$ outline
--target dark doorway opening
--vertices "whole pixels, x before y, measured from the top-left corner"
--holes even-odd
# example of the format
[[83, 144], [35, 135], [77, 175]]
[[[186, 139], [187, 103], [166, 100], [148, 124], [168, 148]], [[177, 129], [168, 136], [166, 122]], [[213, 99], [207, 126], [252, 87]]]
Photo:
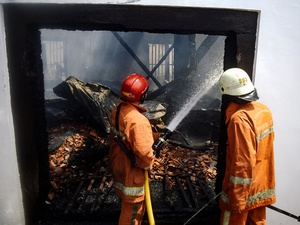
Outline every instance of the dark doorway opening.
[[[44, 210], [45, 200], [49, 191], [49, 176], [48, 143], [47, 122], [45, 116], [45, 76], [43, 72], [41, 29], [51, 29], [91, 31], [128, 32], [144, 32], [162, 34], [175, 34], [180, 40], [181, 35], [189, 35], [200, 34], [212, 36], [226, 36], [225, 43], [223, 69], [235, 66], [241, 67], [251, 74], [253, 69], [255, 49], [258, 12], [232, 10], [228, 9], [217, 9], [182, 7], [166, 7], [119, 5], [92, 5], [86, 4], [82, 5], [56, 4], [5, 4], [4, 9], [7, 44], [8, 61], [11, 89], [11, 94], [17, 152], [26, 219], [26, 224], [37, 224], [40, 216]], [[174, 76], [181, 73], [183, 66], [177, 66], [174, 71]], [[174, 65], [180, 65], [181, 61], [174, 56]]]

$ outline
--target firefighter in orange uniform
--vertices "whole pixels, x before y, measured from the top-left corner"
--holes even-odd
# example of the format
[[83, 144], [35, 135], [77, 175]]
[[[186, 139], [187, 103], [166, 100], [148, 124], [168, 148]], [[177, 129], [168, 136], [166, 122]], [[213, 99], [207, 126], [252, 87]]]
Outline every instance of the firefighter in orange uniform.
[[219, 81], [219, 85], [222, 95], [222, 104], [227, 104], [225, 114], [225, 124], [227, 128], [226, 166], [222, 186], [222, 190], [219, 202], [221, 212], [220, 225], [266, 225], [266, 206], [275, 203], [276, 199], [275, 194], [275, 177], [273, 144], [274, 138], [272, 114], [266, 106], [256, 101], [258, 97], [256, 90], [251, 81], [248, 75], [244, 70], [237, 68], [232, 68], [224, 72], [221, 76]]
[[[110, 119], [111, 125], [111, 135], [109, 157], [110, 155], [110, 165], [114, 179], [115, 191], [122, 201], [121, 211], [119, 219], [119, 225], [140, 225], [142, 221], [145, 210], [144, 192], [145, 176], [145, 171], [151, 168], [154, 158], [152, 146], [155, 138], [158, 138], [159, 134], [153, 133], [149, 120], [141, 113], [147, 110], [140, 105], [145, 99], [148, 88], [148, 82], [146, 78], [139, 74], [132, 74], [123, 80], [121, 91], [121, 98], [122, 102], [113, 109]], [[124, 144], [127, 152], [120, 146]]]

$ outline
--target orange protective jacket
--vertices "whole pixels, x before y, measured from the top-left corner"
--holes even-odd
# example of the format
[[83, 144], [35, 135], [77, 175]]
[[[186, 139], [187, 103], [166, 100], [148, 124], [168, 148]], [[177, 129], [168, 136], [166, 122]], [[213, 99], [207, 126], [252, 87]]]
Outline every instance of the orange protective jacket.
[[226, 111], [226, 119], [228, 139], [226, 153], [226, 168], [222, 186], [222, 191], [220, 199], [220, 208], [224, 210], [240, 212], [247, 211], [257, 207], [273, 204], [276, 200], [275, 193], [275, 176], [274, 155], [273, 144], [274, 138], [272, 114], [266, 106], [257, 102], [246, 103], [241, 105], [234, 103], [230, 103]]
[[115, 183], [114, 182], [116, 192], [122, 199], [124, 201], [132, 203], [139, 202], [144, 200], [144, 190], [145, 176], [144, 171], [151, 167], [154, 159], [152, 147], [154, 140], [152, 129], [149, 120], [141, 113], [147, 110], [136, 104], [128, 102], [123, 102], [120, 109], [119, 118], [119, 133], [124, 139], [123, 141], [126, 145], [128, 149], [134, 153], [138, 167], [133, 167], [131, 160], [129, 158], [113, 138], [115, 136], [116, 116], [117, 106], [113, 110], [110, 119], [112, 130], [110, 137], [111, 138], [110, 143], [109, 159], [111, 168]]

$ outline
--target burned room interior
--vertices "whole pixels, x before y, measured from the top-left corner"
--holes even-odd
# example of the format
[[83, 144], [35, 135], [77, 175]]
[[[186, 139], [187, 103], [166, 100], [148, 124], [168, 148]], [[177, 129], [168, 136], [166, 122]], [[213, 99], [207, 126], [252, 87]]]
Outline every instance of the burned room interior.
[[[155, 131], [163, 132], [186, 105], [194, 104], [187, 114], [179, 120], [167, 143], [161, 150], [149, 174], [153, 210], [157, 224], [183, 224], [201, 208], [207, 205], [189, 224], [204, 222], [208, 224], [217, 224], [217, 203], [214, 198], [220, 187], [224, 157], [218, 150], [222, 132], [219, 122], [221, 113], [221, 97], [218, 91], [217, 81], [223, 70], [235, 66], [241, 67], [251, 74], [253, 67], [257, 25], [257, 12], [214, 9], [167, 7], [151, 7], [127, 5], [37, 5], [7, 4], [4, 8], [12, 104], [16, 136], [18, 162], [27, 224], [115, 224], [120, 210], [120, 203], [113, 190], [113, 180], [108, 168], [108, 154], [109, 112], [119, 101], [119, 91], [122, 80], [131, 73], [141, 73], [148, 79], [150, 86], [145, 106], [148, 110], [147, 115]], [[143, 222], [148, 223], [146, 213]]]

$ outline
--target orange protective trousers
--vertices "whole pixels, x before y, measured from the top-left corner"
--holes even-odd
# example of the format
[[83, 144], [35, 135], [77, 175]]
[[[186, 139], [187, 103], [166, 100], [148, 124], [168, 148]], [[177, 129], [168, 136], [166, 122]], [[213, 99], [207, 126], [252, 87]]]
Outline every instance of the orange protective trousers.
[[245, 212], [239, 213], [230, 213], [229, 211], [223, 210], [222, 211], [220, 219], [220, 225], [266, 225], [266, 207], [264, 206], [262, 207], [255, 208], [253, 209]]
[[120, 217], [119, 216], [119, 221], [118, 225], [141, 225], [145, 211], [145, 201], [143, 201], [135, 203], [131, 203], [123, 201], [122, 201]]

